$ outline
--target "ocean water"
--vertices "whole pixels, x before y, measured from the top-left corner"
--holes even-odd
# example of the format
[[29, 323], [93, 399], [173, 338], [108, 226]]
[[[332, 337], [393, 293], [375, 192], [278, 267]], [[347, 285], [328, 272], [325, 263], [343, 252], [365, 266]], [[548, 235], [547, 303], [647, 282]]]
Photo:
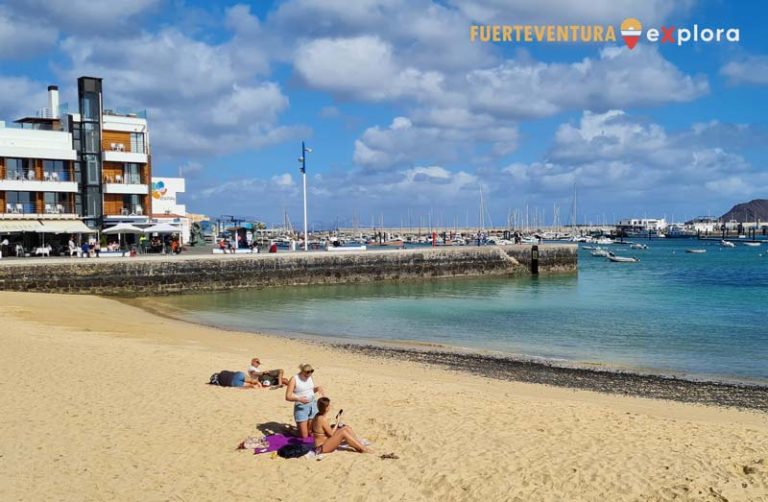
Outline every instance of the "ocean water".
[[[710, 378], [768, 383], [768, 242], [759, 247], [720, 248], [717, 242], [670, 239], [649, 241], [649, 250], [632, 250], [620, 245], [607, 246], [618, 255], [640, 257], [640, 263], [612, 263], [580, 249], [578, 275], [507, 278], [438, 279], [420, 282], [278, 288], [162, 298], [158, 300], [188, 319], [221, 327], [358, 341], [418, 341], [516, 355], [698, 378]], [[705, 254], [685, 254], [687, 248], [707, 249]]]

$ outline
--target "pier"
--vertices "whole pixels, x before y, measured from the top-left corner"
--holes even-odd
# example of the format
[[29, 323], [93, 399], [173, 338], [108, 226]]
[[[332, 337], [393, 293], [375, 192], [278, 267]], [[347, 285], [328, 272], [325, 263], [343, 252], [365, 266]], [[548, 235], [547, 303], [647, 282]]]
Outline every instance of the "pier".
[[90, 294], [113, 296], [146, 296], [221, 291], [233, 289], [299, 285], [356, 283], [385, 280], [406, 281], [448, 277], [517, 276], [532, 274], [576, 273], [578, 250], [576, 244], [548, 244], [539, 246], [523, 245], [474, 247], [470, 246], [398, 250], [331, 253], [323, 251], [313, 252], [245, 255], [185, 256], [149, 256], [109, 259], [87, 258], [58, 258], [0, 262], [0, 290]]

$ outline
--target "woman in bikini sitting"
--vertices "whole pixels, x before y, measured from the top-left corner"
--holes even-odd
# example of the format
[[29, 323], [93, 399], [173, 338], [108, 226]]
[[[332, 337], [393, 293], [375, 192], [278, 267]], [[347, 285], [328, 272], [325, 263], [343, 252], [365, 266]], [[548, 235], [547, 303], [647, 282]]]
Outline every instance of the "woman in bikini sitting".
[[356, 451], [362, 453], [371, 453], [370, 449], [366, 447], [363, 443], [349, 426], [343, 425], [332, 428], [328, 421], [327, 415], [331, 408], [330, 399], [326, 397], [322, 397], [317, 402], [318, 412], [312, 424], [311, 431], [312, 432], [317, 453], [329, 453], [335, 451], [342, 443], [346, 443]]

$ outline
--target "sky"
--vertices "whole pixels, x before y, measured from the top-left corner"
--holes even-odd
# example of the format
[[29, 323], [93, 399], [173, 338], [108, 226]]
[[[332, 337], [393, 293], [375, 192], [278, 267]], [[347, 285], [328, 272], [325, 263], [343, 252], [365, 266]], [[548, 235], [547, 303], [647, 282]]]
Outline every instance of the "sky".
[[[238, 215], [280, 225], [286, 213], [296, 227], [302, 222], [301, 141], [313, 150], [307, 156], [309, 222], [314, 227], [359, 226], [478, 225], [482, 190], [485, 225], [503, 226], [508, 220], [569, 223], [575, 186], [578, 223], [609, 223], [624, 217], [662, 217], [678, 221], [697, 216], [723, 214], [735, 203], [768, 196], [768, 99], [768, 38], [762, 25], [768, 16], [768, 3], [716, 0], [650, 1], [486, 0], [305, 0], [234, 2], [151, 0], [0, 0], [0, 119], [8, 122], [46, 106], [46, 86], [59, 84], [61, 100], [76, 109], [76, 79], [83, 75], [103, 77], [105, 108], [148, 112], [154, 176], [185, 176], [188, 192], [179, 197], [189, 211], [211, 216]], [[616, 42], [567, 43], [470, 41], [470, 25], [613, 25], [617, 32]], [[643, 39], [630, 51], [618, 32], [622, 20], [636, 17], [645, 28], [739, 29], [738, 41], [657, 43]]]

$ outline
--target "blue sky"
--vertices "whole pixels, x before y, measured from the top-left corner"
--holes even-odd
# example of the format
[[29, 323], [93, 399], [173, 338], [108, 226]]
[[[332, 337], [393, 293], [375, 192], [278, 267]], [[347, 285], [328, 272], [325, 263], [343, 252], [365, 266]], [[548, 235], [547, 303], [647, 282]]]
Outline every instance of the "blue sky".
[[[302, 139], [314, 149], [308, 158], [310, 221], [317, 226], [377, 221], [393, 226], [429, 218], [442, 225], [477, 224], [481, 186], [494, 224], [504, 224], [511, 211], [535, 213], [548, 224], [558, 206], [561, 222], [568, 222], [574, 182], [578, 188], [578, 220], [592, 222], [642, 215], [680, 219], [706, 214], [720, 215], [739, 201], [768, 197], [766, 94], [768, 83], [768, 40], [762, 23], [768, 7], [758, 2], [594, 0], [580, 3], [564, 0], [484, 0], [475, 2], [412, 0], [291, 0], [283, 2], [206, 2], [159, 0], [7, 0], [0, 4], [0, 119], [11, 120], [45, 106], [47, 84], [59, 84], [64, 102], [75, 103], [77, 76], [103, 76], [106, 106], [148, 109], [155, 175], [185, 174], [188, 181], [184, 201], [193, 212], [246, 215], [271, 223], [281, 222], [285, 210], [297, 225], [301, 218], [301, 185], [297, 159]], [[469, 40], [470, 24], [611, 24], [617, 28], [626, 17], [637, 17], [646, 28], [666, 26], [740, 29], [739, 43], [654, 44], [643, 40], [633, 51], [618, 43], [474, 43]]]

